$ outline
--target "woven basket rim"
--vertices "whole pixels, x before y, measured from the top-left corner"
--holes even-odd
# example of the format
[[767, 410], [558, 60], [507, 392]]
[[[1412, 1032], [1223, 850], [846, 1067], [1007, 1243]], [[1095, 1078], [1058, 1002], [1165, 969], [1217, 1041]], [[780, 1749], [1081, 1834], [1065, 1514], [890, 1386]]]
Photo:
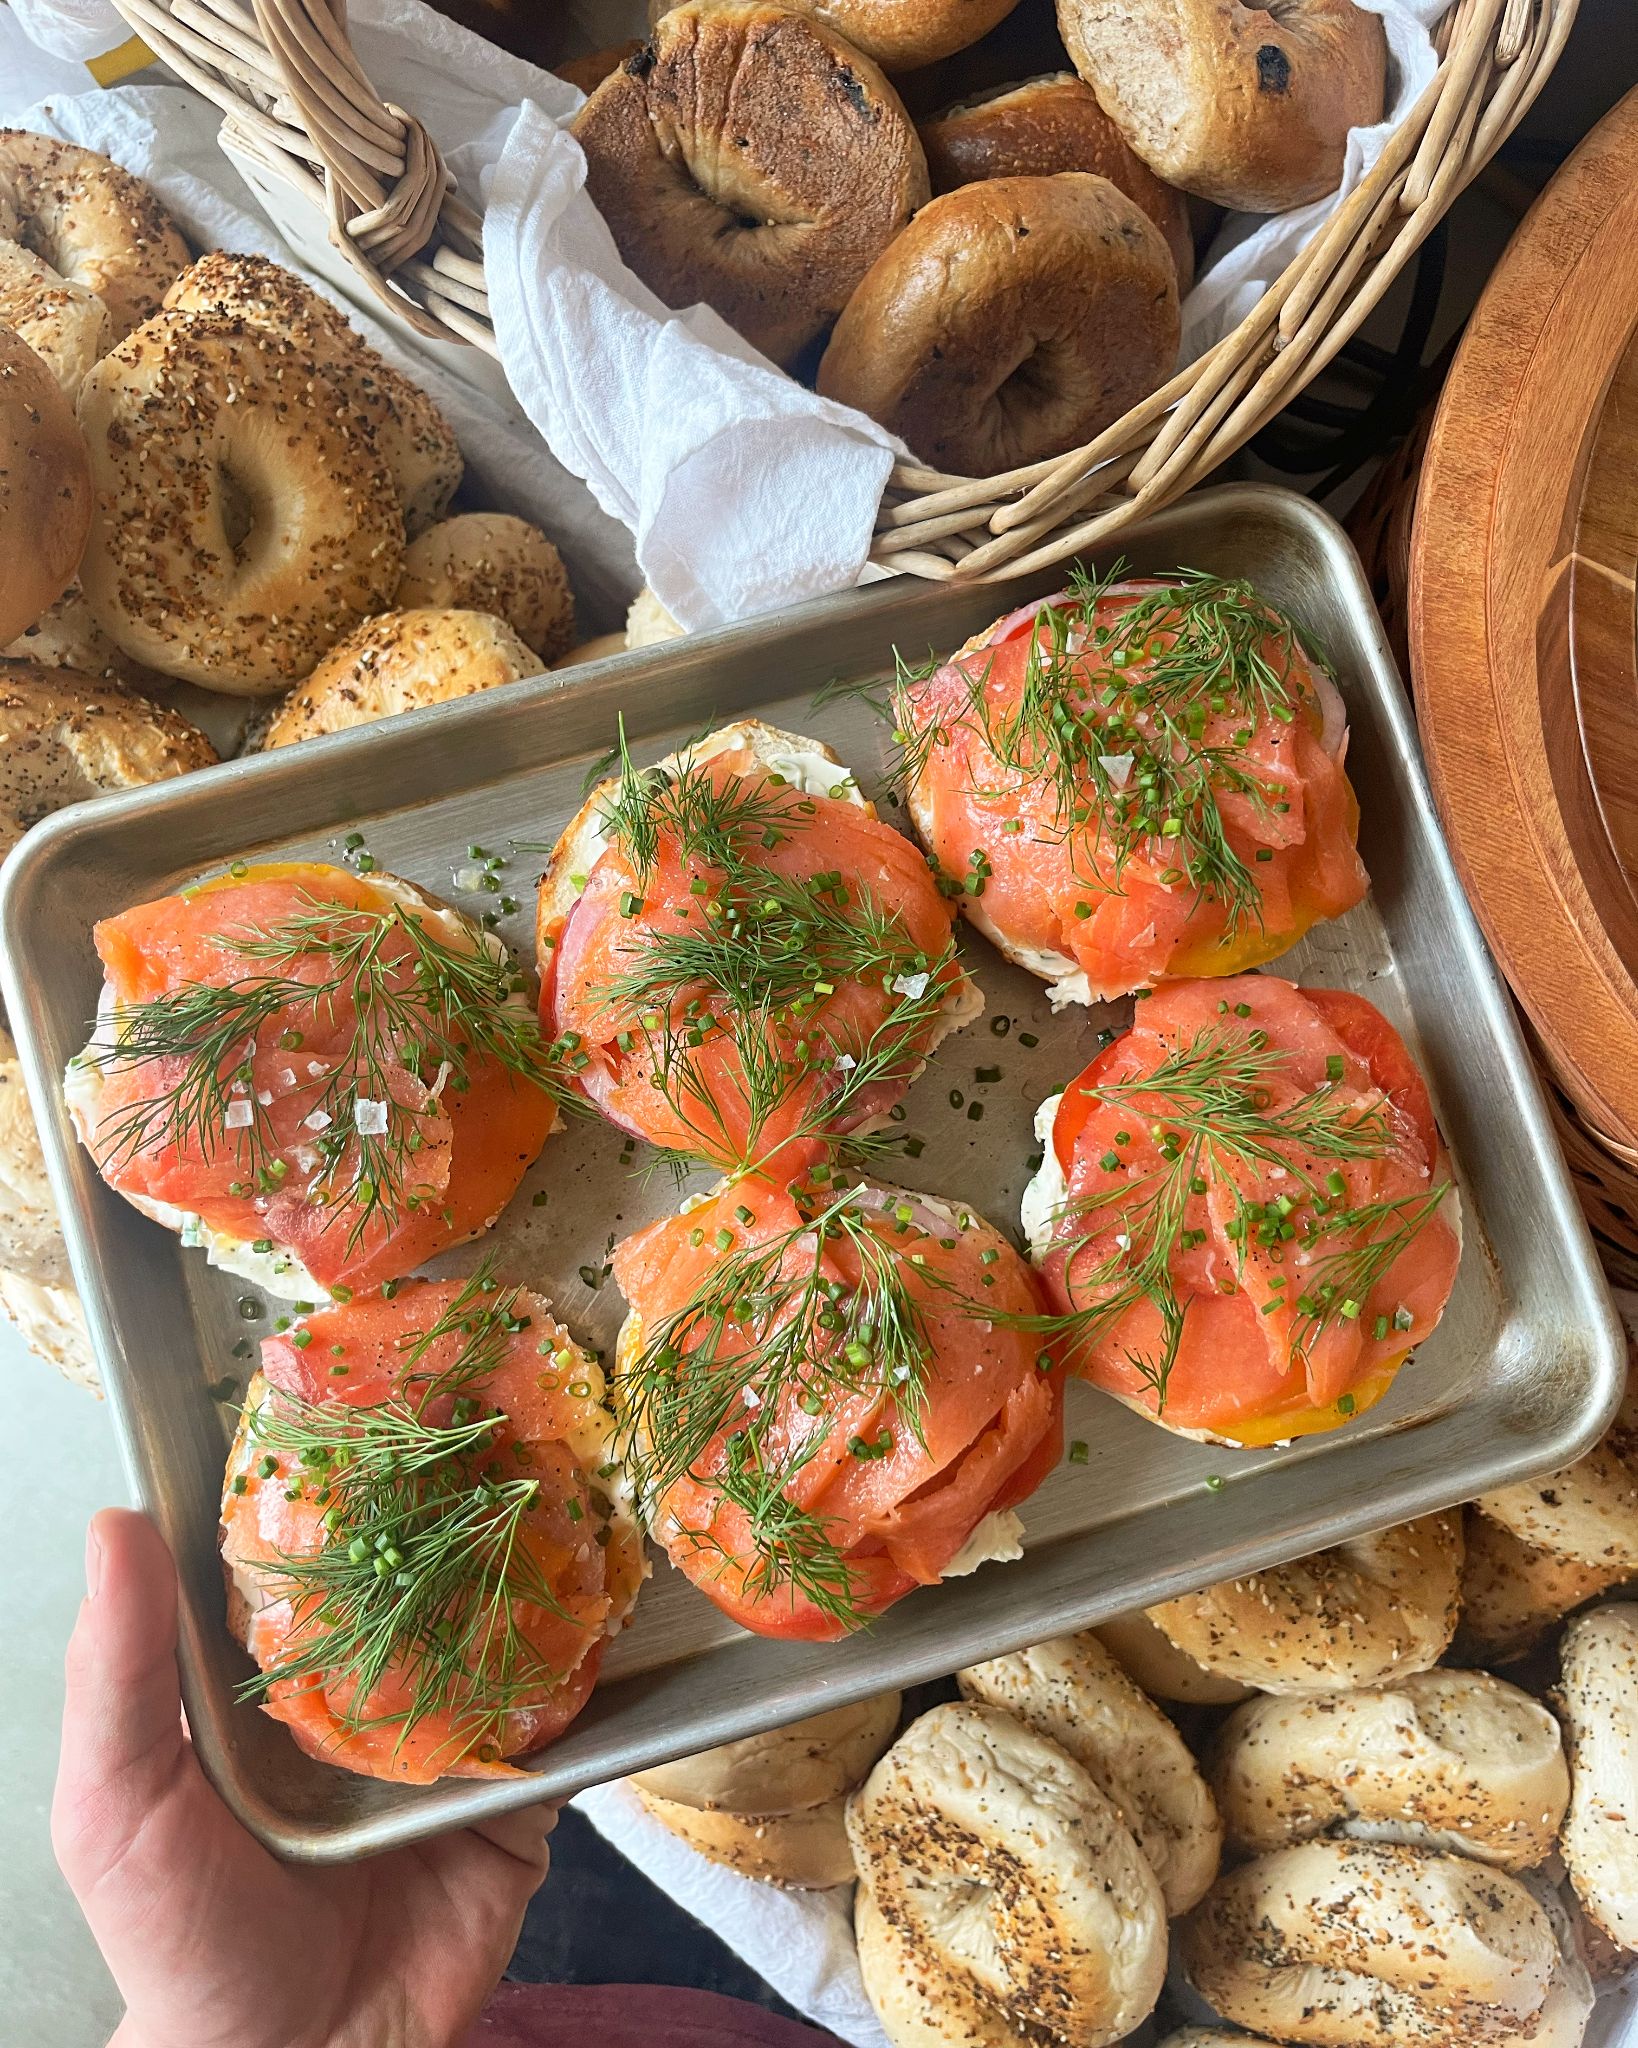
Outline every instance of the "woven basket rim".
[[[878, 512], [871, 559], [882, 566], [930, 578], [995, 578], [1032, 572], [1112, 542], [1125, 528], [1184, 494], [1242, 446], [1329, 363], [1362, 324], [1452, 203], [1522, 119], [1558, 60], [1580, 0], [1453, 0], [1435, 28], [1439, 68], [1365, 176], [1229, 335], [1089, 442], [1062, 455], [983, 479], [955, 476], [909, 461], [894, 465]], [[433, 139], [413, 112], [383, 100], [359, 64], [347, 36], [345, 0], [114, 0], [135, 33], [187, 83], [224, 109], [223, 140], [296, 188], [370, 290], [425, 338], [472, 345], [498, 357], [483, 276], [481, 215], [461, 199]]]

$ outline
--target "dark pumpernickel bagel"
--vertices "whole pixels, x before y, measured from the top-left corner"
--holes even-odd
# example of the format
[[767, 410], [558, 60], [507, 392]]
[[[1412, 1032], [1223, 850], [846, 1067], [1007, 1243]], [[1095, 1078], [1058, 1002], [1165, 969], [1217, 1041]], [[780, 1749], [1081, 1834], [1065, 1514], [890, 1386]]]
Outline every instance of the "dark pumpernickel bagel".
[[949, 472], [985, 476], [1066, 451], [1093, 437], [1161, 382], [1172, 368], [1181, 332], [1175, 268], [1163, 237], [1148, 217], [1107, 179], [1082, 172], [1043, 178], [999, 178], [968, 185], [932, 201], [878, 261], [848, 304], [821, 362], [817, 386], [824, 395], [858, 407], [901, 436], [921, 460]]
[[1059, 72], [996, 88], [951, 105], [918, 125], [936, 194], [985, 178], [1046, 175], [1083, 170], [1109, 179], [1154, 221], [1165, 237], [1177, 268], [1180, 293], [1186, 293], [1194, 275], [1194, 249], [1185, 196], [1155, 176], [1129, 146], [1087, 85], [1070, 72]]
[[1385, 99], [1386, 39], [1381, 19], [1348, 0], [1268, 0], [1260, 6], [1236, 0], [1056, 0], [1060, 32], [1073, 65], [1139, 157], [1165, 181], [1223, 206], [1254, 212], [1283, 211], [1331, 193], [1340, 183], [1348, 130], [1382, 120]]
[[787, 364], [831, 325], [870, 266], [928, 195], [925, 159], [911, 120], [880, 70], [841, 38], [803, 15], [777, 5], [689, 0], [656, 23], [651, 40], [600, 86], [574, 120], [574, 132], [587, 156], [589, 193], [609, 224], [624, 260], [670, 306], [707, 302], [768, 357]]

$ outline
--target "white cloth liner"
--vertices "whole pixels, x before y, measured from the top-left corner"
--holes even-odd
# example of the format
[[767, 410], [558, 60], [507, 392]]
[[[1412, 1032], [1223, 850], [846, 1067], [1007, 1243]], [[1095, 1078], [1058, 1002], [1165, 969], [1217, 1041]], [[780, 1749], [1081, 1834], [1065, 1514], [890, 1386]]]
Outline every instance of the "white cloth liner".
[[[876, 509], [895, 445], [875, 424], [796, 385], [755, 354], [707, 308], [671, 313], [625, 267], [583, 190], [584, 158], [565, 128], [581, 96], [561, 79], [493, 47], [413, 0], [355, 0], [348, 21], [363, 67], [386, 98], [414, 110], [435, 136], [468, 194], [482, 196], [492, 313], [512, 391], [562, 463], [586, 481], [598, 506], [632, 530], [643, 577], [682, 623], [696, 629], [749, 615], [857, 582], [866, 562]], [[1337, 203], [1340, 194], [1284, 216], [1230, 220], [1185, 307], [1185, 360], [1229, 331]], [[1445, 0], [1360, 0], [1384, 17], [1393, 58], [1387, 120], [1351, 135], [1341, 193], [1352, 190], [1436, 68], [1427, 28]], [[37, 38], [78, 57], [102, 29], [111, 48], [128, 33], [107, 0], [23, 0], [25, 24]], [[147, 97], [147, 88], [103, 95], [67, 119], [74, 137], [116, 154], [135, 139], [113, 103]], [[640, 0], [574, 0], [573, 17], [589, 42], [612, 42], [642, 26]], [[200, 162], [192, 171], [232, 208], [245, 202]], [[473, 453], [486, 475], [518, 469], [497, 450]], [[169, 165], [148, 147], [143, 160], [166, 197]]]

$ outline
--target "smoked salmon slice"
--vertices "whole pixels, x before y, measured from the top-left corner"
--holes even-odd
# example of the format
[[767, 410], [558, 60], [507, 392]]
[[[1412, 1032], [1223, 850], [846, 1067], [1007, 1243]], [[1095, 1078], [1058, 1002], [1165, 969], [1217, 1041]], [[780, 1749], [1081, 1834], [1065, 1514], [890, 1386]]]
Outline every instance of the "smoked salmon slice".
[[1025, 1203], [1026, 1228], [1058, 1313], [1056, 1330], [1072, 1369], [1172, 1430], [1247, 1447], [1334, 1428], [1380, 1399], [1409, 1354], [1437, 1325], [1454, 1283], [1460, 1252], [1456, 1189], [1424, 1081], [1396, 1031], [1365, 998], [1259, 975], [1166, 984], [1137, 1005], [1132, 1028], [1107, 1047], [1042, 1115], [1048, 1155]]
[[643, 1574], [642, 1544], [611, 1454], [601, 1368], [555, 1320], [546, 1300], [480, 1273], [469, 1281], [410, 1282], [391, 1296], [320, 1309], [264, 1343], [226, 1470], [220, 1540], [238, 1630], [263, 1673], [250, 1691], [311, 1756], [360, 1773], [407, 1783], [512, 1772], [508, 1758], [538, 1750], [562, 1731], [590, 1695], [605, 1642], [627, 1617]]
[[1343, 768], [1347, 737], [1341, 697], [1294, 622], [1245, 583], [1181, 571], [1170, 579], [1077, 577], [1064, 592], [1001, 619], [945, 662], [901, 672], [890, 697], [903, 785], [919, 837], [965, 914], [1014, 960], [1052, 983], [1055, 1002], [1108, 1000], [1170, 978], [1236, 974], [1278, 956], [1317, 920], [1339, 916], [1361, 900], [1369, 883], [1356, 851], [1358, 808]]
[[733, 1171], [800, 1172], [838, 1135], [879, 1119], [896, 1103], [938, 1039], [982, 1008], [951, 943], [952, 912], [917, 849], [862, 801], [845, 767], [815, 742], [746, 720], [647, 770], [622, 755], [620, 775], [595, 793], [559, 843], [540, 893], [539, 934], [543, 1028], [564, 1047], [578, 1086], [616, 1125], [657, 1145], [697, 1155]]
[[490, 1225], [510, 1198], [556, 1120], [557, 1070], [511, 956], [469, 920], [397, 879], [317, 865], [247, 867], [99, 923], [94, 933], [106, 980], [94, 1041], [70, 1066], [65, 1088], [81, 1135], [110, 1186], [284, 1298], [389, 1282]]
[[910, 1591], [989, 1555], [1016, 1555], [1013, 1510], [1038, 1485], [1061, 1451], [1061, 1373], [1031, 1325], [1046, 1305], [1031, 1269], [990, 1225], [957, 1203], [833, 1181], [823, 1168], [820, 1180], [790, 1188], [744, 1177], [628, 1239], [614, 1253], [614, 1272], [631, 1310], [620, 1340], [614, 1387], [628, 1464], [653, 1535], [688, 1577], [737, 1622], [760, 1634], [827, 1640], [841, 1636]]

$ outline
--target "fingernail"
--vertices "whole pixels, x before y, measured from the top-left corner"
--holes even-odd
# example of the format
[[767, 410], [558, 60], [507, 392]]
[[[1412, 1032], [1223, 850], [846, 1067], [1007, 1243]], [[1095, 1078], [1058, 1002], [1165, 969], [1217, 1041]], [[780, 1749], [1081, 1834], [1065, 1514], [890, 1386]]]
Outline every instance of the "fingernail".
[[88, 1526], [85, 1556], [85, 1571], [87, 1586], [87, 1597], [93, 1599], [97, 1596], [101, 1582], [103, 1563], [103, 1549], [94, 1522]]

